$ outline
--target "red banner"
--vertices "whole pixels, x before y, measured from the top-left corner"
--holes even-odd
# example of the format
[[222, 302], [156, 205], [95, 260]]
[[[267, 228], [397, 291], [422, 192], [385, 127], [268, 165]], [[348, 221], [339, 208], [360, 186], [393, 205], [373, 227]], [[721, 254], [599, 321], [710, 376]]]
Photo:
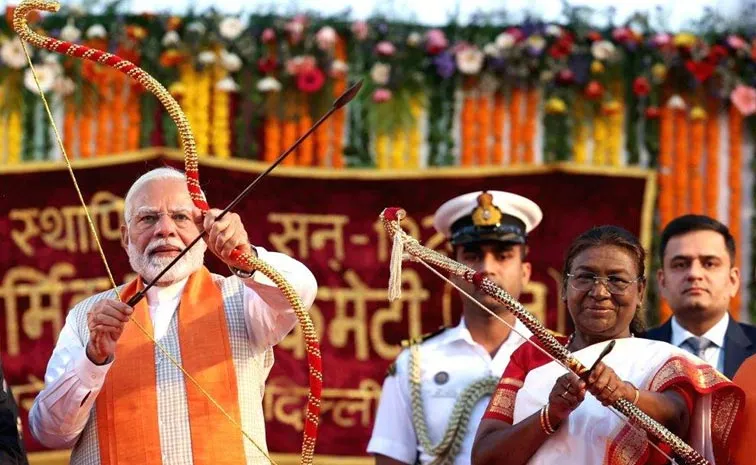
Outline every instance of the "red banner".
[[[320, 289], [311, 313], [322, 343], [324, 372], [323, 415], [316, 454], [327, 458], [364, 456], [386, 368], [400, 351], [400, 340], [457, 322], [459, 303], [456, 294], [431, 272], [409, 263], [403, 273], [404, 290], [400, 301], [388, 303], [386, 290], [391, 242], [378, 223], [378, 214], [387, 206], [402, 206], [409, 214], [405, 228], [429, 247], [443, 251], [447, 244], [432, 228], [432, 214], [441, 203], [456, 195], [480, 189], [508, 190], [534, 199], [544, 211], [544, 221], [530, 236], [533, 277], [522, 302], [552, 329], [563, 331], [570, 329], [558, 286], [564, 252], [570, 241], [592, 225], [617, 224], [637, 234], [649, 246], [655, 175], [649, 171], [555, 165], [469, 169], [440, 169], [414, 172], [334, 171], [282, 167], [260, 183], [236, 210], [241, 215], [254, 244], [291, 255], [305, 263], [316, 276]], [[59, 165], [26, 166], [0, 168], [0, 237], [4, 238], [0, 255], [0, 346], [5, 371], [22, 408], [26, 445], [32, 453], [45, 450], [30, 435], [25, 417], [43, 383], [45, 368], [69, 308], [83, 298], [111, 287], [86, 219], [66, 170]], [[167, 164], [182, 167], [176, 153], [147, 152], [117, 158], [81, 162], [73, 166], [117, 283], [124, 282], [132, 273], [118, 239], [124, 196], [131, 183], [148, 169]], [[280, 463], [293, 462], [299, 455], [307, 375], [303, 340], [297, 329], [276, 348], [276, 362], [268, 381], [264, 404], [269, 448]], [[258, 163], [204, 159], [200, 173], [211, 206], [222, 208], [266, 167]], [[227, 275], [227, 269], [208, 255], [209, 268]]]

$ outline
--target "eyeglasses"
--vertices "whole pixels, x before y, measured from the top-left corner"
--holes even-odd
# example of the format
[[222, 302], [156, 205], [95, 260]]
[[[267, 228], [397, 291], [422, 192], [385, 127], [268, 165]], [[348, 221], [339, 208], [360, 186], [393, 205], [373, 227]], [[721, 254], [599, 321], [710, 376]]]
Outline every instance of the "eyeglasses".
[[640, 276], [632, 280], [628, 280], [615, 276], [603, 277], [590, 273], [581, 273], [576, 275], [567, 273], [569, 286], [576, 290], [583, 292], [591, 290], [595, 285], [599, 283], [603, 284], [610, 293], [616, 295], [624, 295], [631, 284], [645, 280], [644, 276]]

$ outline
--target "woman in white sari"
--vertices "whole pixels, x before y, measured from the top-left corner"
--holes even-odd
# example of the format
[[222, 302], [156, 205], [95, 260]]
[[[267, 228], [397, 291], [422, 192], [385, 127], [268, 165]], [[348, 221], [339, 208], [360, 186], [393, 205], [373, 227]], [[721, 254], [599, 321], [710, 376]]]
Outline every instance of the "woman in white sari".
[[[589, 230], [574, 241], [567, 254], [563, 295], [576, 328], [571, 338], [558, 338], [584, 366], [591, 367], [609, 342], [615, 340], [614, 348], [583, 381], [549, 358], [531, 344], [524, 344], [513, 354], [493, 396], [479, 428], [473, 449], [473, 465], [534, 465], [559, 463], [580, 464], [639, 465], [668, 463], [667, 459], [648, 443], [654, 440], [641, 431], [631, 427], [606, 407], [621, 398], [628, 400], [687, 442], [713, 464], [727, 465], [730, 432], [743, 403], [743, 392], [725, 377], [703, 361], [667, 343], [636, 338], [632, 334], [643, 330], [641, 308], [645, 285], [644, 269], [645, 253], [637, 238], [622, 228], [603, 226]], [[670, 456], [671, 450], [667, 445], [653, 442]]]

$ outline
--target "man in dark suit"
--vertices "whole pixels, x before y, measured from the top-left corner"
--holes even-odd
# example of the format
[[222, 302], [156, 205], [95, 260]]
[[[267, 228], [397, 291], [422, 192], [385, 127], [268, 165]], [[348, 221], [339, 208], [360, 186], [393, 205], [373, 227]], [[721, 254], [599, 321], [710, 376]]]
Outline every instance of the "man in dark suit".
[[699, 356], [731, 379], [745, 359], [756, 352], [756, 327], [735, 321], [728, 312], [731, 299], [737, 294], [740, 284], [740, 275], [735, 263], [735, 242], [727, 227], [715, 219], [700, 215], [685, 215], [675, 219], [668, 224], [662, 234], [660, 251], [662, 266], [657, 275], [660, 291], [673, 311], [673, 316], [660, 327], [649, 330], [643, 337], [668, 342]]
[[22, 433], [21, 426], [18, 415], [18, 410], [10, 388], [6, 381], [2, 371], [2, 366], [0, 363], [0, 465], [28, 465], [25, 448], [21, 437]]

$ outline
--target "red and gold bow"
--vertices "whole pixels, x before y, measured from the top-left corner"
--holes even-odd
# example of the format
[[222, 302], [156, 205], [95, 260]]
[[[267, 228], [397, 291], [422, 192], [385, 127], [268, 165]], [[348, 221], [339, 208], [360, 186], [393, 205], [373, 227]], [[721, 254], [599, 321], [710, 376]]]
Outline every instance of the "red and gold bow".
[[[163, 86], [149, 74], [134, 64], [118, 56], [99, 50], [44, 36], [32, 31], [27, 22], [27, 16], [38, 10], [52, 12], [57, 12], [60, 6], [56, 1], [38, 0], [23, 0], [14, 11], [13, 28], [22, 40], [40, 48], [64, 55], [73, 56], [111, 67], [127, 75], [156, 96], [176, 124], [185, 156], [185, 171], [188, 189], [195, 205], [204, 212], [208, 210], [209, 206], [200, 187], [198, 159], [194, 138], [188, 120], [177, 102]], [[306, 342], [309, 370], [309, 392], [304, 424], [301, 464], [312, 464], [317, 434], [320, 410], [322, 385], [322, 363], [319, 343], [311, 319], [298, 294], [282, 275], [260, 259], [235, 249], [230, 256], [240, 269], [258, 271], [270, 278], [279, 288], [288, 300], [298, 319]], [[68, 158], [62, 145], [61, 140], [43, 93], [40, 92], [58, 140], [67, 162]], [[237, 425], [243, 435], [264, 453], [263, 449], [245, 432]], [[182, 369], [189, 382], [197, 383]], [[146, 336], [159, 346], [148, 332], [143, 330]], [[107, 262], [100, 248], [103, 260], [107, 268]], [[33, 65], [29, 59], [32, 71], [36, 76]], [[75, 182], [69, 162], [69, 170]], [[116, 286], [111, 275], [111, 283]], [[220, 408], [210, 397], [210, 401]], [[204, 393], [200, 385], [196, 386]]]

